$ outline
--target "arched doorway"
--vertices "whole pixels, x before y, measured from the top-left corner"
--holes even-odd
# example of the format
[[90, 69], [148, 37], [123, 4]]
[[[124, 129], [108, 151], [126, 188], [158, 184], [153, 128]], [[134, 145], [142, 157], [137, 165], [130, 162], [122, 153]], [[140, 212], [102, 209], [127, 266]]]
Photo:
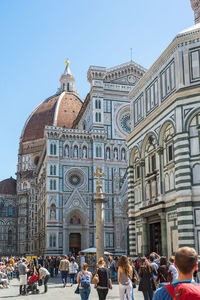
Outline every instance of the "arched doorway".
[[79, 233], [70, 233], [69, 236], [69, 251], [72, 253], [78, 254], [78, 253], [81, 249], [81, 234]]

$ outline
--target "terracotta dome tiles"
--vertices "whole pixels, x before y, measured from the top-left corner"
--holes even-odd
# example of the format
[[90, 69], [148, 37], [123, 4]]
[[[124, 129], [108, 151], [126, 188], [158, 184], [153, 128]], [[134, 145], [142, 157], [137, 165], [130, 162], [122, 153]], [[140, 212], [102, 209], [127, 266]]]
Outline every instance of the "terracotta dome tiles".
[[58, 102], [60, 95], [50, 98], [41, 103], [34, 113], [32, 114], [25, 127], [22, 141], [24, 142], [38, 139], [43, 138], [44, 134], [44, 129], [46, 125], [52, 126], [54, 122], [54, 118], [56, 111], [57, 107], [57, 103], [59, 104], [56, 123], [56, 126], [71, 128], [74, 120], [75, 120], [82, 106], [81, 100], [76, 96], [72, 94], [67, 94], [66, 92], [59, 103]]
[[79, 98], [72, 94], [65, 94], [60, 103], [58, 110], [58, 117], [57, 115], [56, 125], [61, 127], [72, 128], [72, 125], [78, 114], [82, 106], [82, 103]]
[[5, 194], [16, 195], [16, 180], [11, 177], [9, 178], [4, 180], [0, 182], [0, 194]]

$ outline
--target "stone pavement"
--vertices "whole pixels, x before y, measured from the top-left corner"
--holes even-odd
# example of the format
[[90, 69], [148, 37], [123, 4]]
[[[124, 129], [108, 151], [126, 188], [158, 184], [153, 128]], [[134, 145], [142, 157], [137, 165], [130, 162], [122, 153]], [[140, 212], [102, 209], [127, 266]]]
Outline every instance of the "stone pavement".
[[[23, 299], [32, 300], [76, 300], [80, 300], [80, 295], [78, 295], [74, 294], [74, 290], [76, 289], [76, 285], [75, 285], [71, 287], [69, 284], [64, 288], [61, 282], [61, 278], [60, 277], [58, 278], [51, 278], [48, 283], [48, 291], [45, 295], [43, 292], [44, 290], [44, 286], [39, 287], [40, 291], [40, 293], [36, 295], [32, 295], [30, 294], [27, 296], [19, 296], [19, 283], [17, 279], [13, 279], [10, 283], [10, 288], [8, 289], [0, 289], [0, 299], [19, 300]], [[119, 289], [117, 284], [114, 284], [112, 290], [109, 290], [108, 297], [107, 295], [107, 300], [119, 300], [119, 293], [118, 289]], [[137, 291], [137, 287], [135, 290], [134, 288], [134, 299], [137, 300], [142, 300], [144, 299], [142, 293]], [[97, 293], [92, 284], [92, 290], [90, 296], [90, 300], [98, 300], [98, 298]]]

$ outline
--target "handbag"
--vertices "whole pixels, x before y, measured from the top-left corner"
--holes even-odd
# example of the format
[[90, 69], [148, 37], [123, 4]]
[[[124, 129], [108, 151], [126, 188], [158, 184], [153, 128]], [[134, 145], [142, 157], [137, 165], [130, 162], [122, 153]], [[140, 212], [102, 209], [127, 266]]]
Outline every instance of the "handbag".
[[96, 273], [93, 278], [92, 281], [93, 284], [97, 285], [99, 282], [99, 277], [97, 273]]
[[73, 292], [76, 294], [80, 294], [79, 285], [80, 284], [78, 284], [75, 291]]

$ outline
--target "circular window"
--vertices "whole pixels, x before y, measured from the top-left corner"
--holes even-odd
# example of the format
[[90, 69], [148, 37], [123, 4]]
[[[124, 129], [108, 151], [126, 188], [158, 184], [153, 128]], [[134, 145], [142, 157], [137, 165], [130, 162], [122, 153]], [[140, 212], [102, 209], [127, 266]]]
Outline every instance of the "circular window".
[[65, 184], [71, 189], [78, 188], [78, 189], [83, 187], [84, 184], [85, 186], [86, 181], [85, 174], [81, 169], [75, 168], [73, 168], [66, 172], [65, 177]]
[[126, 135], [130, 133], [131, 131], [131, 126], [130, 113], [130, 109], [129, 105], [124, 105], [126, 106], [121, 107], [118, 111], [116, 115], [116, 124], [120, 132], [124, 135]]
[[69, 176], [69, 180], [70, 184], [76, 186], [80, 184], [81, 180], [80, 176], [77, 174], [73, 174]]
[[121, 127], [125, 132], [130, 133], [131, 131], [130, 115], [131, 114], [126, 113], [128, 114], [124, 114], [121, 118], [120, 120], [121, 126]]

